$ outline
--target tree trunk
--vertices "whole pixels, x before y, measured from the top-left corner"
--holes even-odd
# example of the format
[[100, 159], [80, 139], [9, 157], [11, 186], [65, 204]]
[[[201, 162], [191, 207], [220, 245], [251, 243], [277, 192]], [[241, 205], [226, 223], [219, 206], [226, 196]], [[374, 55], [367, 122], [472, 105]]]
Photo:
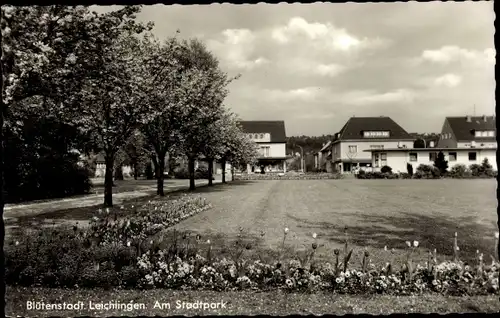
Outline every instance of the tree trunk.
[[157, 181], [157, 195], [162, 196], [164, 196], [164, 177], [165, 159], [165, 155], [163, 152], [163, 156], [161, 153], [158, 159], [157, 166], [157, 177], [156, 175]]
[[207, 158], [208, 168], [208, 185], [211, 186], [213, 185], [212, 179], [213, 177], [213, 169], [214, 159], [210, 158], [208, 160]]
[[[0, 267], [5, 268], [5, 256], [3, 246], [4, 248], [5, 234], [5, 225], [3, 216], [4, 212], [5, 199], [4, 192], [4, 137], [3, 133], [4, 121], [4, 112], [6, 107], [2, 99], [0, 106], [0, 171], [0, 212], [1, 214], [0, 219], [1, 227], [2, 231], [0, 235], [0, 244], [2, 248], [0, 260], [2, 266]], [[0, 276], [1, 294], [1, 300], [0, 307], [3, 308], [1, 312], [5, 318], [5, 295], [6, 290], [5, 285], [5, 270], [0, 270], [1, 274]], [[3, 78], [2, 80], [2, 88], [3, 86]]]
[[105, 173], [105, 188], [104, 205], [110, 208], [113, 204], [112, 197], [113, 177], [113, 173], [114, 155], [112, 154], [106, 154], [105, 157], [106, 168]]
[[231, 163], [231, 181], [234, 181], [234, 176], [235, 172], [234, 165], [235, 164]]
[[222, 177], [222, 183], [226, 183], [225, 174], [226, 176], [226, 160], [224, 159], [221, 160]]
[[139, 170], [139, 166], [137, 162], [136, 161], [133, 165], [134, 173], [134, 180], [137, 180], [138, 178], [139, 171], [137, 170]]
[[188, 157], [188, 162], [189, 180], [189, 190], [195, 190], [195, 161], [194, 157], [190, 157], [189, 159]]

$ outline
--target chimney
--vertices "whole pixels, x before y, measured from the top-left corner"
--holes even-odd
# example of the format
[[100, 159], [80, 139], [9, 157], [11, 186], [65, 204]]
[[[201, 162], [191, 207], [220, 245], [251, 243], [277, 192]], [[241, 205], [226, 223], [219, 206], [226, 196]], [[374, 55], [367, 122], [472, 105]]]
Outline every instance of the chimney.
[[434, 141], [430, 141], [429, 143], [429, 147], [432, 148], [434, 148]]
[[467, 115], [466, 118], [466, 122], [472, 122], [471, 116], [469, 115]]
[[483, 115], [483, 121], [486, 122], [487, 122], [487, 116], [485, 115]]

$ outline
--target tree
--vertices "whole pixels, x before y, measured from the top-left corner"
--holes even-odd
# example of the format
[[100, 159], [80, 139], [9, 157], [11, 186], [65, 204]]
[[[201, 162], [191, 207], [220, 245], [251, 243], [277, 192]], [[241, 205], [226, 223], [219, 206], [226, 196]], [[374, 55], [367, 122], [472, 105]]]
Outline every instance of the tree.
[[184, 101], [182, 109], [179, 109], [180, 124], [178, 128], [178, 135], [180, 138], [179, 146], [180, 152], [184, 153], [188, 160], [188, 165], [190, 184], [189, 190], [195, 190], [195, 177], [194, 164], [196, 159], [205, 152], [209, 135], [208, 129], [224, 116], [225, 110], [223, 106], [223, 102], [228, 93], [227, 87], [231, 81], [237, 78], [228, 78], [227, 74], [221, 71], [217, 59], [206, 48], [203, 43], [195, 39], [196, 40], [184, 41], [182, 46], [184, 50], [180, 64], [184, 66], [180, 77], [181, 89], [177, 90], [180, 94], [179, 100]]
[[136, 35], [141, 33], [147, 28], [139, 26], [131, 29], [123, 29], [120, 25], [107, 31], [114, 35], [114, 39], [102, 45], [99, 60], [101, 61], [99, 74], [86, 79], [84, 88], [80, 91], [75, 93], [73, 101], [80, 114], [76, 120], [81, 129], [92, 134], [94, 143], [104, 152], [106, 166], [105, 179], [105, 189], [104, 204], [112, 207], [113, 168], [118, 151], [124, 146], [130, 137], [139, 126], [150, 114], [144, 111], [144, 96], [147, 92], [141, 90], [141, 74], [138, 70], [141, 66], [143, 61], [137, 55], [139, 44], [139, 40]]
[[437, 154], [436, 158], [434, 162], [434, 166], [439, 169], [439, 170], [442, 176], [443, 175], [447, 172], [448, 166], [448, 161], [445, 160], [445, 157], [443, 152], [441, 151]]
[[157, 195], [164, 196], [164, 175], [166, 154], [174, 151], [174, 147], [179, 143], [178, 133], [179, 129], [178, 127], [184, 124], [180, 115], [182, 109], [185, 105], [184, 94], [179, 94], [180, 90], [184, 93], [182, 85], [184, 84], [181, 79], [182, 75], [185, 70], [186, 65], [180, 63], [186, 50], [174, 36], [163, 43], [150, 36], [146, 36], [142, 42], [141, 48], [145, 59], [143, 70], [144, 78], [148, 79], [144, 86], [148, 93], [145, 97], [148, 105], [148, 110], [152, 115], [147, 122], [143, 123], [141, 130], [146, 140], [152, 148], [152, 159], [156, 169], [157, 187]]
[[411, 178], [413, 175], [413, 167], [411, 163], [407, 163], [407, 172]]
[[[62, 119], [70, 124], [76, 116], [70, 105], [76, 105], [69, 102], [74, 92], [80, 91], [87, 77], [97, 74], [102, 70], [98, 67], [101, 61], [99, 58], [102, 45], [111, 39], [115, 39], [117, 32], [112, 31], [123, 29], [133, 29], [138, 26], [133, 20], [138, 11], [138, 7], [126, 7], [117, 11], [100, 15], [83, 6], [73, 7], [59, 5], [57, 6], [38, 6], [22, 7], [2, 6], [1, 14], [2, 34], [2, 57], [1, 62], [2, 84], [2, 96], [0, 108], [0, 209], [2, 228], [4, 227], [3, 214], [4, 207], [3, 188], [4, 157], [3, 142], [3, 128], [8, 109], [13, 105], [33, 97], [40, 96], [47, 100], [42, 106], [49, 108], [50, 116]], [[5, 309], [4, 297], [5, 290], [2, 283], [2, 304]], [[4, 244], [4, 237], [2, 233], [0, 244]], [[0, 279], [4, 281], [4, 271]], [[5, 256], [2, 251], [2, 263]]]

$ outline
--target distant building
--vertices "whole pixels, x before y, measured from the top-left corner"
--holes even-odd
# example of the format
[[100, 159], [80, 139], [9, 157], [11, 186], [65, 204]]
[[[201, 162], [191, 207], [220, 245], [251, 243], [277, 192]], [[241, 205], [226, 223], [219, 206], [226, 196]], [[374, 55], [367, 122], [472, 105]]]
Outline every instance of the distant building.
[[464, 116], [460, 117], [446, 117], [442, 129], [441, 137], [438, 143], [438, 146], [444, 148], [470, 148], [474, 143], [476, 147], [497, 148], [496, 133], [496, 118], [493, 116], [479, 116], [474, 117], [470, 116]]
[[433, 165], [438, 153], [443, 152], [445, 158], [448, 162], [450, 168], [458, 164], [462, 164], [469, 166], [472, 164], [481, 164], [486, 157], [494, 170], [497, 170], [496, 155], [497, 148], [496, 135], [496, 126], [495, 117], [490, 117], [484, 116], [478, 117], [465, 116], [461, 117], [446, 117], [444, 122], [440, 139], [436, 147], [432, 144], [427, 148], [416, 148], [406, 149], [396, 148], [372, 149], [365, 151], [371, 154], [372, 164], [375, 171], [379, 171], [382, 166], [387, 165], [391, 167], [394, 172], [407, 172], [407, 164], [411, 164], [415, 170], [420, 164]]
[[377, 150], [391, 148], [401, 149], [413, 147], [414, 138], [393, 120], [389, 117], [382, 116], [378, 117], [353, 117], [349, 119], [343, 127], [335, 136], [330, 145], [323, 147], [318, 156], [318, 162], [324, 160], [324, 164], [327, 172], [333, 172], [350, 173], [358, 169], [367, 170], [371, 170], [371, 168], [386, 165], [387, 161], [385, 155], [375, 162], [372, 159], [372, 154], [366, 150]]
[[265, 171], [272, 172], [286, 172], [286, 134], [284, 121], [240, 121], [239, 123], [243, 132], [247, 134], [247, 136], [259, 146], [259, 153], [257, 165], [247, 165], [247, 173], [255, 173], [260, 172], [260, 168], [264, 167]]

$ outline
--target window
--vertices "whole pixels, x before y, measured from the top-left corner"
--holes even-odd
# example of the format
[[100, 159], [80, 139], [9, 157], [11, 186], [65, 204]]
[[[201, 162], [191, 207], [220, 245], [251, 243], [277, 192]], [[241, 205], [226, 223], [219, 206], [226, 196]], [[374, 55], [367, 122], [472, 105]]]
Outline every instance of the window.
[[384, 149], [384, 146], [382, 145], [370, 145], [370, 149]]
[[449, 152], [448, 157], [448, 161], [456, 161], [457, 159], [457, 153], [455, 152]]
[[259, 137], [258, 133], [257, 135], [256, 133], [254, 136], [255, 139], [258, 139]]
[[378, 168], [379, 166], [379, 153], [375, 153], [374, 156], [374, 167]]
[[418, 156], [417, 153], [411, 153], [409, 154], [410, 158], [410, 162], [411, 161], [413, 162], [418, 160]]
[[264, 139], [264, 134], [260, 134], [260, 139]]
[[468, 155], [469, 161], [476, 161], [477, 159], [477, 153], [475, 152], [469, 152]]
[[389, 131], [364, 131], [363, 134], [364, 137], [376, 138], [385, 137], [389, 137]]
[[349, 153], [356, 153], [357, 151], [357, 146], [355, 145], [350, 145], [348, 149], [349, 149]]
[[435, 161], [436, 159], [436, 153], [434, 152], [430, 152], [429, 155], [429, 161]]
[[269, 157], [270, 155], [270, 147], [268, 146], [263, 146], [265, 147], [260, 147], [260, 155], [264, 157]]
[[490, 137], [494, 137], [495, 136], [495, 132], [493, 131], [488, 131], [488, 132], [487, 136]]
[[380, 164], [382, 167], [387, 165], [387, 153], [380, 153]]

